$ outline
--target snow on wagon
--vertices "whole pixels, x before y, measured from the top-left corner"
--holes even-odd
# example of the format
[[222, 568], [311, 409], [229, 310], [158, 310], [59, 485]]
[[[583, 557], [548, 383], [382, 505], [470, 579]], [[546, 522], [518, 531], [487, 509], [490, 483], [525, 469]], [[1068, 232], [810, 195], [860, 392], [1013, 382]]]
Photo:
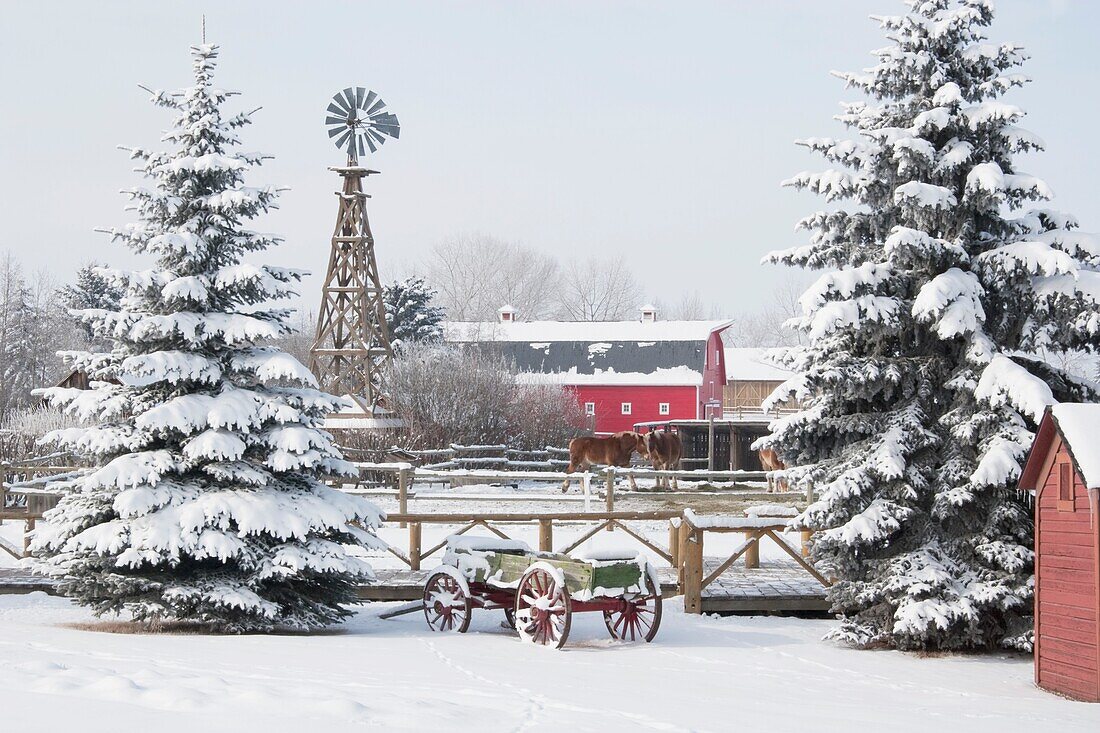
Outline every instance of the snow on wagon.
[[432, 630], [466, 632], [474, 608], [503, 610], [508, 623], [524, 641], [561, 648], [568, 639], [573, 612], [602, 612], [607, 629], [615, 639], [651, 641], [657, 635], [662, 611], [660, 586], [654, 569], [641, 554], [631, 552], [590, 552], [581, 560], [562, 554], [534, 551], [523, 542], [487, 537], [451, 536], [442, 564], [431, 572], [425, 581], [423, 603], [426, 620]]

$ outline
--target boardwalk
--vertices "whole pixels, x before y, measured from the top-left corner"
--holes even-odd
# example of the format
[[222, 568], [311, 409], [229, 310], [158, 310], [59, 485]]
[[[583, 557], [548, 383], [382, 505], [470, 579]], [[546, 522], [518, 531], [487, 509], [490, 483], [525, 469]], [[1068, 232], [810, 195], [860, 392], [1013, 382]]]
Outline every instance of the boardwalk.
[[[827, 611], [829, 607], [825, 597], [825, 588], [794, 563], [780, 560], [763, 560], [758, 568], [750, 570], [739, 564], [730, 568], [703, 591], [703, 612]], [[429, 571], [378, 570], [376, 582], [361, 589], [361, 596], [367, 599], [382, 601], [408, 601], [420, 598], [424, 581]], [[673, 568], [658, 568], [663, 596], [669, 597], [677, 594], [676, 574]], [[707, 574], [717, 568], [720, 559], [708, 559], [705, 564]]]
[[[741, 564], [729, 569], [703, 591], [703, 612], [826, 611], [825, 589], [792, 562], [763, 560], [758, 569], [746, 570]], [[376, 571], [376, 583], [361, 588], [360, 594], [365, 600], [384, 601], [407, 601], [419, 599], [428, 570], [418, 571], [382, 569]], [[20, 569], [0, 568], [0, 594], [25, 593], [35, 591], [56, 592], [54, 582]], [[677, 594], [675, 570], [668, 567], [659, 569], [662, 592], [667, 598]], [[707, 573], [716, 567], [719, 561], [707, 559]]]

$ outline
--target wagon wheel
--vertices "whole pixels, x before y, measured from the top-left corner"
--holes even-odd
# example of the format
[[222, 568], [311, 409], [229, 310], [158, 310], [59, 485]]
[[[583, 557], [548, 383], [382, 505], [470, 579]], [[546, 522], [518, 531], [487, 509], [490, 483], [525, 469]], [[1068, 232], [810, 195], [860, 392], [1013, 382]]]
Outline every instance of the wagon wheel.
[[550, 645], [560, 649], [566, 642], [571, 627], [571, 601], [567, 590], [549, 569], [535, 565], [522, 576], [517, 591], [514, 616], [517, 630], [522, 640], [544, 645]]
[[516, 626], [515, 609], [512, 607], [504, 607], [505, 622], [512, 631], [516, 630]]
[[424, 587], [423, 603], [426, 620], [430, 628], [436, 631], [451, 631], [466, 632], [470, 623], [472, 607], [469, 595], [456, 578], [446, 572], [437, 572], [428, 577]]
[[645, 576], [646, 595], [625, 596], [621, 599], [619, 608], [613, 611], [603, 611], [605, 624], [613, 638], [634, 641], [642, 639], [646, 642], [652, 641], [659, 629], [662, 613], [662, 601], [659, 589], [647, 572]]

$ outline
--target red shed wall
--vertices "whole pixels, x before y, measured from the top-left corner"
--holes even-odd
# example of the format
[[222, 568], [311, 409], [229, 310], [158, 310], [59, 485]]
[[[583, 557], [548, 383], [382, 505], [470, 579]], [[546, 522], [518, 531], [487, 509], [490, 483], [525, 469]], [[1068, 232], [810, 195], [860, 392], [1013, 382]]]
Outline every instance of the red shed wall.
[[1100, 580], [1097, 562], [1097, 528], [1092, 525], [1090, 501], [1080, 476], [1074, 471], [1074, 491], [1073, 512], [1059, 508], [1058, 464], [1070, 463], [1069, 454], [1061, 441], [1055, 441], [1058, 448], [1053, 464], [1043, 483], [1036, 506], [1036, 641], [1035, 664], [1036, 682], [1042, 687], [1081, 699], [1100, 701], [1100, 666], [1098, 662], [1098, 617], [1097, 584]]
[[[634, 423], [675, 419], [694, 419], [698, 417], [698, 389], [694, 386], [624, 386], [578, 385], [572, 387], [582, 411], [586, 402], [595, 402], [595, 432], [608, 433], [632, 430]], [[669, 415], [662, 415], [658, 412], [660, 402], [669, 402]], [[623, 415], [621, 409], [624, 402], [631, 403], [631, 415]]]

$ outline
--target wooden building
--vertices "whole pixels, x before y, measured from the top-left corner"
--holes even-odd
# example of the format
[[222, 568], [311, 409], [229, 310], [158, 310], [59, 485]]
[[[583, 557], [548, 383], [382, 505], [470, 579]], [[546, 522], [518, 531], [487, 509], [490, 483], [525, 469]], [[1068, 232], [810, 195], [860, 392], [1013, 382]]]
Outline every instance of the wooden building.
[[1034, 664], [1036, 685], [1078, 700], [1100, 702], [1100, 404], [1060, 404], [1049, 408], [1042, 421], [1019, 482], [1019, 488], [1035, 492], [1035, 585], [1034, 610], [1035, 637]]
[[595, 432], [608, 433], [631, 429], [635, 422], [706, 418], [708, 405], [719, 405], [726, 378], [721, 333], [732, 324], [728, 321], [659, 321], [655, 308], [644, 306], [639, 320], [590, 322], [522, 321], [512, 307], [501, 308], [497, 322], [444, 322], [444, 341], [501, 355], [517, 366], [520, 382], [532, 384], [560, 384], [572, 391]]
[[746, 419], [757, 417], [761, 420], [795, 411], [795, 403], [786, 403], [766, 417], [763, 413], [761, 403], [780, 385], [794, 374], [766, 361], [766, 348], [729, 347], [724, 349], [724, 358], [726, 370], [726, 379], [722, 400], [722, 413], [724, 417], [735, 419]]

